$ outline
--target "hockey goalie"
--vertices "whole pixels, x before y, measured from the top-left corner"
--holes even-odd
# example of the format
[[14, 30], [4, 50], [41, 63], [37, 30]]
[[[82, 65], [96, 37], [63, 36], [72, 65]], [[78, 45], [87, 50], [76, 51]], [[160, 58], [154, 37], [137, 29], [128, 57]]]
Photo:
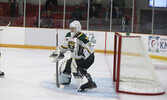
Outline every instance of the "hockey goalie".
[[72, 73], [74, 77], [80, 85], [77, 91], [79, 92], [83, 92], [97, 87], [95, 82], [92, 80], [91, 76], [87, 71], [87, 70], [94, 62], [94, 50], [91, 45], [88, 38], [84, 33], [80, 32], [81, 30], [81, 25], [79, 21], [73, 21], [69, 26], [69, 28], [72, 30], [66, 34], [64, 41], [61, 45], [57, 47], [55, 51], [50, 55], [50, 58], [55, 62], [60, 60], [64, 57], [64, 53], [67, 51], [70, 51], [71, 53], [71, 58], [66, 60], [61, 64], [60, 65], [58, 79], [59, 79], [59, 83], [63, 85], [67, 85], [70, 84], [72, 76]]

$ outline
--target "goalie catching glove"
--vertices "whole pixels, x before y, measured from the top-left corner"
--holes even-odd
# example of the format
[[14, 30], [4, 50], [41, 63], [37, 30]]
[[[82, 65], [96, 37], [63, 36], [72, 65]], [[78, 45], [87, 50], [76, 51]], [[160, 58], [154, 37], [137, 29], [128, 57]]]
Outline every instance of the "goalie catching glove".
[[61, 53], [59, 48], [57, 47], [55, 51], [49, 56], [49, 58], [51, 62], [56, 62], [64, 58], [64, 54]]

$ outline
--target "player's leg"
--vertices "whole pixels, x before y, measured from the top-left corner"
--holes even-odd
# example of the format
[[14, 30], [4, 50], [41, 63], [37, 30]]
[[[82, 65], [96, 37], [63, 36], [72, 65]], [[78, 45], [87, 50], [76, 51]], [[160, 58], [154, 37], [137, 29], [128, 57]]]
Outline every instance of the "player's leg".
[[[75, 66], [71, 66], [74, 68], [72, 68], [73, 74], [75, 78], [80, 84], [80, 86], [78, 90], [80, 92], [87, 91], [85, 90], [95, 88], [97, 87], [95, 83], [94, 81], [93, 83], [93, 81], [90, 74], [88, 72], [87, 74], [87, 69], [93, 64], [94, 60], [94, 54], [90, 55], [86, 60], [82, 59], [78, 60], [73, 60], [73, 65]], [[76, 71], [73, 70], [77, 69], [76, 70]]]
[[92, 79], [90, 74], [88, 73], [86, 73], [88, 72], [83, 69], [78, 69], [78, 72], [77, 73], [73, 73], [74, 76], [76, 80], [80, 83], [80, 87], [78, 88], [78, 92], [83, 92], [89, 89], [92, 89], [97, 87], [96, 84]]
[[77, 90], [80, 92], [85, 91], [85, 89], [90, 89], [98, 87], [96, 85], [96, 84], [92, 79], [90, 74], [86, 72], [88, 71], [87, 70], [94, 62], [94, 54], [92, 54], [85, 60], [81, 59], [83, 60], [79, 61], [80, 60], [76, 61], [76, 62], [79, 67], [78, 66], [78, 70], [81, 74], [82, 72], [82, 75], [85, 75], [88, 80], [88, 82], [80, 86], [81, 87]]

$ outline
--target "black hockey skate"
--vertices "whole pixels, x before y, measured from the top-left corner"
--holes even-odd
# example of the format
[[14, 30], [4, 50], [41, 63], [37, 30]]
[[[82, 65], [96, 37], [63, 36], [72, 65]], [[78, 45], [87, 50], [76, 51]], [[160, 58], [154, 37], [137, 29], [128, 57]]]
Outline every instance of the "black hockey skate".
[[5, 73], [0, 71], [0, 78], [4, 78], [5, 74]]
[[97, 86], [95, 82], [91, 82], [89, 81], [88, 83], [81, 85], [79, 89], [78, 88], [78, 92], [87, 92], [85, 91], [90, 90], [94, 88], [97, 88]]

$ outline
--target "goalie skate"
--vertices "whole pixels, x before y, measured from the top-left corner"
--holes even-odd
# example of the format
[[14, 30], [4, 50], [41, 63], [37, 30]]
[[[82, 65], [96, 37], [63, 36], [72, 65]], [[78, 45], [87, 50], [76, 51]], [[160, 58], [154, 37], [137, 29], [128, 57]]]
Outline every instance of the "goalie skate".
[[89, 82], [85, 84], [84, 84], [79, 87], [78, 92], [85, 92], [92, 89], [97, 88], [97, 86], [95, 82]]

